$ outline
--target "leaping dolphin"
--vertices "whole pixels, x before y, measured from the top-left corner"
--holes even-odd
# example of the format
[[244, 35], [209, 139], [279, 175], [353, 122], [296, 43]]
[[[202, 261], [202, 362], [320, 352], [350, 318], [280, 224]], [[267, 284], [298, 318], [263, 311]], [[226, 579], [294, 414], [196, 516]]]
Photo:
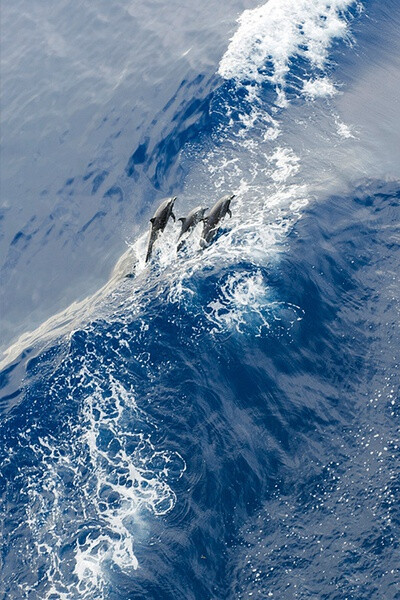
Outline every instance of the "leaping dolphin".
[[[205, 213], [207, 209], [200, 206], [195, 207], [186, 217], [182, 217], [177, 220], [182, 221], [182, 228], [178, 240], [182, 237], [181, 236], [193, 229], [196, 225], [202, 221]], [[177, 252], [184, 246], [185, 242], [183, 239], [177, 246]]]
[[150, 219], [151, 227], [149, 242], [147, 251], [146, 260], [147, 263], [151, 257], [153, 246], [160, 232], [163, 232], [165, 228], [170, 217], [172, 217], [174, 221], [176, 220], [173, 211], [174, 204], [177, 198], [178, 197], [169, 197], [164, 200], [157, 209], [152, 218]]
[[223, 197], [214, 204], [209, 213], [203, 220], [204, 223], [202, 235], [200, 242], [202, 248], [206, 247], [212, 240], [218, 232], [218, 224], [228, 213], [231, 218], [232, 214], [230, 208], [230, 202], [235, 196], [234, 194], [230, 194]]

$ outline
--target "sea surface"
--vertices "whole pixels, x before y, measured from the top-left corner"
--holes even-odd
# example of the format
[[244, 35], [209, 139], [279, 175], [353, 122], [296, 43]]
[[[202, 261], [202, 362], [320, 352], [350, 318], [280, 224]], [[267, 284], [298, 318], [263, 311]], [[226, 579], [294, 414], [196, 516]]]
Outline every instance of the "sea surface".
[[[0, 389], [0, 600], [10, 600], [395, 600], [400, 597], [400, 6], [396, 0], [233, 0], [229, 1], [101, 0], [17, 0], [3, 5], [1, 23], [2, 134], [0, 224]], [[232, 192], [232, 219], [226, 216], [210, 246], [200, 249], [201, 223], [176, 253], [180, 222], [170, 221], [155, 246], [151, 262], [145, 263], [150, 218], [163, 198], [174, 195], [177, 218]]]

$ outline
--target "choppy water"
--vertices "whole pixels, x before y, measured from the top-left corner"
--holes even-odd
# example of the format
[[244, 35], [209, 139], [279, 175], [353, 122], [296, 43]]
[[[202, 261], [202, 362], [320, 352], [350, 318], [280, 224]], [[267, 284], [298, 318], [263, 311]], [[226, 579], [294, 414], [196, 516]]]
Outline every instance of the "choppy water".
[[[67, 4], [20, 2], [2, 9], [3, 115], [2, 192], [2, 330], [0, 460], [2, 535], [0, 597], [14, 600], [127, 599], [188, 600], [260, 598], [400, 599], [399, 512], [399, 351], [400, 175], [398, 85], [400, 11], [393, 1], [270, 0], [267, 4], [234, 1], [228, 8], [208, 1], [201, 6], [175, 3], [83, 2], [73, 9]], [[200, 203], [207, 206], [229, 191], [236, 193], [231, 212], [211, 246], [199, 252], [200, 225], [193, 233], [184, 252], [175, 254], [179, 225], [171, 222], [158, 242], [151, 265], [144, 264], [149, 218], [163, 196], [177, 194], [177, 217]]]

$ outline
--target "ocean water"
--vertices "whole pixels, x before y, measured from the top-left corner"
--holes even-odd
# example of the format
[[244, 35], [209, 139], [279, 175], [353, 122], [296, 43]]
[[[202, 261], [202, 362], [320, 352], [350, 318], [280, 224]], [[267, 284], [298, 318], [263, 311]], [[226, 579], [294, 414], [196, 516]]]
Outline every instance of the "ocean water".
[[[400, 8], [394, 0], [287, 0], [181, 3], [171, 0], [60, 3], [17, 1], [2, 8], [1, 302], [0, 501], [1, 528], [0, 598], [10, 600], [196, 600], [265, 599], [394, 600], [400, 598], [400, 439], [399, 435], [400, 249]], [[225, 218], [213, 243], [200, 251], [201, 224], [190, 234], [184, 252], [175, 252], [180, 223], [170, 222], [158, 241], [150, 265], [145, 263], [149, 219], [163, 197], [177, 195], [176, 214], [181, 217], [198, 204], [209, 207], [226, 193], [234, 193], [231, 218]]]

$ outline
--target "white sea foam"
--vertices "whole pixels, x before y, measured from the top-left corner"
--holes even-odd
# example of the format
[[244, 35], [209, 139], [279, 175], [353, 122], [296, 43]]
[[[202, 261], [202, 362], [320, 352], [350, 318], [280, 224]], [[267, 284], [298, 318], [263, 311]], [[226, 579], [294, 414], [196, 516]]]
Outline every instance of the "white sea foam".
[[[135, 537], [146, 531], [145, 515], [163, 516], [175, 506], [176, 498], [170, 484], [172, 480], [180, 477], [185, 469], [185, 462], [177, 452], [156, 449], [150, 431], [155, 428], [136, 403], [134, 392], [126, 389], [109, 372], [106, 381], [100, 374], [89, 370], [90, 359], [85, 360], [81, 372], [74, 375], [72, 386], [83, 386], [90, 381], [90, 392], [83, 401], [81, 419], [70, 427], [68, 439], [63, 442], [49, 436], [39, 438], [39, 443], [31, 446], [39, 465], [35, 473], [27, 475], [26, 488], [30, 500], [27, 523], [36, 545], [38, 562], [44, 574], [38, 583], [43, 598], [51, 600], [75, 597], [91, 600], [106, 597], [107, 571], [111, 564], [128, 574], [139, 567], [134, 548]], [[53, 387], [54, 402], [58, 392], [56, 383]], [[68, 382], [63, 382], [64, 393], [70, 388]]]
[[344, 139], [354, 138], [356, 137], [353, 133], [353, 127], [347, 124], [340, 120], [340, 119], [337, 115], [335, 118], [335, 122], [338, 136]]
[[348, 32], [347, 23], [343, 12], [353, 3], [353, 0], [271, 0], [256, 9], [244, 11], [238, 20], [240, 26], [231, 40], [230, 44], [219, 65], [219, 74], [226, 79], [234, 79], [241, 82], [253, 81], [259, 83], [269, 81], [275, 85], [281, 104], [284, 99], [283, 90], [292, 59], [297, 56], [306, 59], [312, 68], [323, 69], [327, 60], [330, 46], [335, 38], [344, 38]]
[[255, 336], [260, 336], [278, 323], [279, 325], [285, 321], [283, 327], [286, 334], [294, 323], [302, 319], [303, 311], [297, 306], [275, 300], [260, 271], [253, 273], [239, 273], [230, 275], [221, 283], [219, 297], [208, 304], [207, 309], [207, 317], [214, 326], [211, 331], [215, 333], [235, 330], [239, 333], [253, 332]]
[[330, 97], [334, 96], [338, 92], [334, 85], [332, 81], [327, 77], [306, 80], [303, 86], [303, 92], [306, 97], [313, 99], [317, 98]]

